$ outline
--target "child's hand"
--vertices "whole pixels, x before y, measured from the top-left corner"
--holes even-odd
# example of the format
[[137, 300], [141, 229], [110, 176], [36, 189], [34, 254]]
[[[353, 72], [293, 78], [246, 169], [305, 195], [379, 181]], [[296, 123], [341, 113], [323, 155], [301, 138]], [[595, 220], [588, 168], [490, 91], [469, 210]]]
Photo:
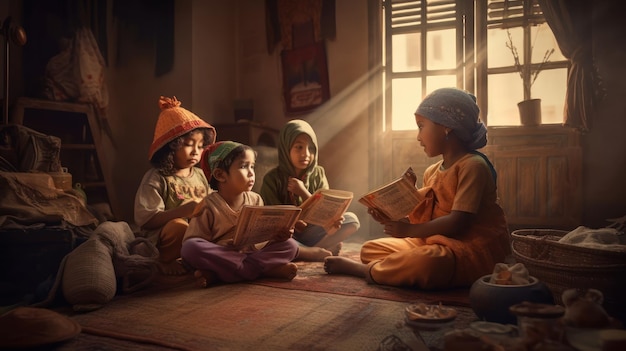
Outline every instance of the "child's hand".
[[417, 181], [417, 176], [413, 170], [411, 169], [413, 168], [409, 168], [405, 174], [405, 176], [409, 178], [409, 179], [413, 182], [411, 183], [415, 185]]
[[385, 224], [391, 220], [385, 215], [381, 212], [376, 209], [370, 208], [368, 210], [368, 214], [370, 214], [374, 220], [381, 224]]
[[301, 180], [296, 178], [290, 177], [288, 181], [287, 187], [288, 191], [292, 193], [301, 197], [305, 198], [308, 196], [308, 192], [304, 185], [304, 184]]
[[339, 229], [342, 225], [345, 219], [342, 215], [341, 217], [334, 222], [333, 226], [334, 228]]
[[308, 225], [307, 223], [302, 220], [298, 220], [295, 224], [295, 230], [298, 232], [300, 232], [304, 230]]
[[389, 236], [399, 238], [410, 237], [409, 232], [411, 224], [407, 222], [403, 221], [390, 221], [385, 224], [384, 229], [384, 233]]
[[273, 237], [272, 241], [278, 242], [282, 242], [287, 240], [293, 236], [294, 230], [292, 227], [291, 229], [284, 231], [279, 232]]
[[193, 217], [194, 211], [196, 207], [200, 202], [195, 200], [191, 200], [180, 206], [182, 212], [183, 211], [184, 212], [181, 217], [189, 218]]

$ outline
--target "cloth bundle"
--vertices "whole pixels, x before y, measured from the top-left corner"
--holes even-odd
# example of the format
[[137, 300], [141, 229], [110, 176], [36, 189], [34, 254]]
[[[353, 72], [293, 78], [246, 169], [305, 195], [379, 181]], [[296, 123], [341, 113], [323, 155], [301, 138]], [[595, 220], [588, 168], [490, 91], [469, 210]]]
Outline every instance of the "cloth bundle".
[[617, 228], [605, 228], [593, 229], [583, 226], [579, 226], [579, 227], [563, 236], [558, 242], [587, 247], [597, 249], [617, 251], [621, 251], [626, 252], [626, 236]]
[[56, 188], [52, 178], [48, 173], [34, 172], [0, 172], [0, 226], [4, 228], [22, 228], [29, 225], [44, 223], [56, 223], [63, 221], [78, 227], [84, 226], [95, 227], [98, 221], [81, 202], [79, 198]]
[[45, 89], [44, 93], [49, 100], [58, 101], [74, 101], [91, 103], [100, 109], [107, 109], [109, 102], [108, 89], [105, 82], [105, 62], [91, 30], [87, 28], [80, 28], [74, 33], [72, 38], [66, 38], [61, 43], [61, 51], [55, 56], [50, 59], [46, 66], [45, 79]]
[[527, 269], [523, 263], [518, 263], [510, 265], [503, 263], [499, 263], [495, 265], [493, 273], [490, 279], [490, 283], [494, 284], [503, 285], [526, 285], [530, 283], [530, 277], [529, 273]]

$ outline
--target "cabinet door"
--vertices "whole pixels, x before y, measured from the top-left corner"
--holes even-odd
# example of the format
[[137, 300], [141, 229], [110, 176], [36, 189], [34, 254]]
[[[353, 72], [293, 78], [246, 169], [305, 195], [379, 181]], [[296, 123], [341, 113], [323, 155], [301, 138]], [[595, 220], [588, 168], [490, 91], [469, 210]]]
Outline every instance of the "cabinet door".
[[505, 211], [509, 224], [513, 227], [529, 227], [562, 228], [567, 229], [578, 226], [581, 220], [581, 156], [580, 149], [572, 147], [564, 148], [530, 148], [514, 150], [503, 150], [495, 146], [485, 150], [492, 161], [498, 173], [498, 192], [501, 205]]
[[537, 127], [501, 127], [489, 128], [488, 136], [489, 144], [482, 150], [492, 161], [498, 173], [498, 192], [501, 204], [506, 214], [511, 229], [530, 227], [562, 229], [572, 229], [580, 225], [582, 218], [582, 153], [579, 133], [572, 129], [554, 125], [544, 125]]

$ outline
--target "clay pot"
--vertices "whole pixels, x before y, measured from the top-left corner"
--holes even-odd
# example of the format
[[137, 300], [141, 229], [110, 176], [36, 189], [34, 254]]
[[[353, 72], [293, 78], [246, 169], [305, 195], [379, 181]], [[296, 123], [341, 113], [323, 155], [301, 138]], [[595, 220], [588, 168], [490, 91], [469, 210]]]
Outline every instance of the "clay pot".
[[542, 120], [541, 111], [541, 99], [531, 99], [529, 100], [525, 100], [518, 103], [518, 107], [520, 116], [521, 126], [537, 126], [541, 124], [541, 118]]
[[517, 324], [517, 318], [509, 310], [510, 306], [526, 301], [535, 303], [554, 304], [553, 295], [547, 286], [536, 278], [531, 276], [529, 284], [523, 285], [503, 285], [489, 283], [491, 275], [485, 275], [474, 282], [470, 290], [469, 297], [471, 307], [479, 319], [491, 322], [505, 324]]

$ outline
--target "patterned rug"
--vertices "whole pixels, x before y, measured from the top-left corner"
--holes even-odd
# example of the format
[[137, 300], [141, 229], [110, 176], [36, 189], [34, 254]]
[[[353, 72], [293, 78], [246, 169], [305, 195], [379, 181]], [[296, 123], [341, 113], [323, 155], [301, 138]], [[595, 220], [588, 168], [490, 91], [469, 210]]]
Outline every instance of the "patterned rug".
[[422, 337], [404, 323], [404, 309], [407, 304], [394, 301], [280, 289], [249, 284], [232, 284], [203, 289], [184, 287], [166, 290], [159, 293], [117, 297], [114, 301], [100, 309], [86, 314], [68, 314], [84, 328], [79, 336], [55, 348], [59, 350], [93, 349], [106, 350], [270, 350], [427, 350]]
[[[416, 302], [440, 303], [448, 305], [469, 307], [469, 289], [453, 289], [441, 291], [424, 291], [413, 289], [368, 284], [365, 280], [356, 277], [341, 275], [329, 275], [324, 271], [322, 262], [296, 262], [298, 266], [298, 276], [289, 282], [267, 280], [266, 278], [249, 283], [286, 289], [322, 292], [342, 295], [368, 297], [403, 302]], [[344, 247], [340, 255], [353, 259], [358, 260], [360, 244], [352, 243], [344, 243]]]
[[[62, 306], [56, 310], [69, 316], [82, 326], [83, 332], [67, 342], [54, 346], [54, 350], [92, 349], [100, 351], [192, 350], [415, 350], [441, 349], [444, 330], [433, 332], [418, 331], [405, 323], [404, 313], [407, 303], [424, 302], [456, 306], [459, 316], [449, 328], [463, 328], [476, 319], [468, 304], [468, 290], [428, 292], [367, 284], [363, 279], [341, 275], [327, 275], [321, 262], [299, 262], [298, 276], [291, 283], [266, 279], [242, 284], [219, 284], [206, 289], [195, 288], [191, 275], [157, 281], [150, 288], [128, 295], [119, 295], [99, 310], [83, 314], [74, 313], [69, 306]], [[340, 254], [353, 258], [358, 258], [359, 245], [349, 243]]]

